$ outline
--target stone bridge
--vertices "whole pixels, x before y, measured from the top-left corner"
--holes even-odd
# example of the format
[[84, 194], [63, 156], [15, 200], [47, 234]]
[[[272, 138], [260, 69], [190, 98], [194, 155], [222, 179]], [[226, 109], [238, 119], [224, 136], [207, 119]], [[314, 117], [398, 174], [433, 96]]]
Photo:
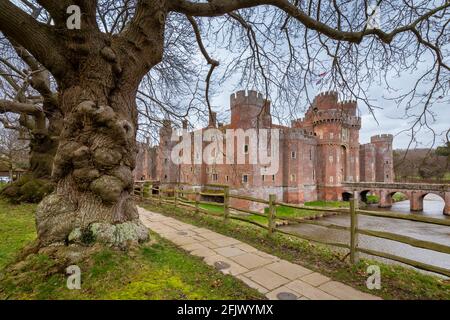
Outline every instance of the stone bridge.
[[388, 208], [392, 206], [392, 197], [397, 191], [405, 194], [410, 201], [410, 210], [415, 211], [423, 211], [423, 200], [426, 195], [430, 193], [435, 194], [443, 198], [445, 203], [443, 213], [446, 215], [450, 215], [450, 184], [401, 183], [371, 182], [343, 182], [343, 198], [348, 198], [354, 195], [364, 202], [367, 201], [367, 194], [369, 193], [379, 195], [379, 207]]

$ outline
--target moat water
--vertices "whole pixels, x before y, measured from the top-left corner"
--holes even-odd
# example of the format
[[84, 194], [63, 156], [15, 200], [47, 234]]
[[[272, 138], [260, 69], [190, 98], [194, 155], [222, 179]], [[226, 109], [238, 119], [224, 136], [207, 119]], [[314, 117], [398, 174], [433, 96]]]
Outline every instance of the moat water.
[[[358, 218], [359, 227], [364, 229], [389, 232], [438, 243], [450, 246], [450, 228], [446, 226], [442, 226], [410, 221], [364, 216], [359, 215]], [[414, 247], [394, 241], [367, 236], [363, 235], [359, 235], [359, 245], [360, 247], [388, 253], [444, 268], [450, 269], [450, 255], [431, 251]], [[370, 210], [375, 210], [407, 213], [413, 215], [418, 215], [442, 219], [450, 219], [450, 217], [443, 215], [444, 200], [438, 196], [430, 194], [424, 198], [424, 208], [423, 212], [417, 213], [410, 212], [409, 200], [397, 202], [389, 209], [380, 209], [376, 206], [370, 206]], [[317, 240], [323, 240], [336, 242], [349, 243], [349, 234], [345, 231], [336, 230], [305, 224], [296, 224], [282, 227], [283, 229], [308, 235]], [[341, 215], [321, 218], [322, 221], [345, 226], [350, 226], [350, 219], [349, 215]], [[387, 263], [398, 263], [377, 257], [370, 256], [371, 259], [380, 260]]]

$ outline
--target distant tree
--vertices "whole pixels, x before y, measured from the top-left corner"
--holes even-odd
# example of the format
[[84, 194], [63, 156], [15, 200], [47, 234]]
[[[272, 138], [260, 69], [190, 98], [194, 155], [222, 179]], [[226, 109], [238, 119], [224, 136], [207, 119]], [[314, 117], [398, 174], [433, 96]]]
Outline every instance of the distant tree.
[[10, 130], [5, 129], [0, 127], [0, 161], [4, 164], [6, 164], [10, 172], [10, 179], [13, 180], [13, 174], [14, 170], [19, 169], [23, 169], [27, 167], [28, 163], [28, 144], [24, 141], [20, 139], [18, 132]]

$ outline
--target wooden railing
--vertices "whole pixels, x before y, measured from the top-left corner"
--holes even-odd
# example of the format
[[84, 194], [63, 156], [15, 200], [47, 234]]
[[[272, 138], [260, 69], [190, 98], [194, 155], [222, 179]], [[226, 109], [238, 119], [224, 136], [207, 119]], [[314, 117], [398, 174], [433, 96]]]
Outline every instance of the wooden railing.
[[[440, 274], [450, 277], [450, 270], [388, 253], [362, 248], [358, 244], [358, 235], [362, 235], [390, 240], [416, 247], [450, 255], [450, 246], [397, 234], [381, 231], [363, 229], [358, 226], [358, 215], [392, 219], [405, 220], [450, 227], [450, 220], [439, 219], [414, 215], [386, 212], [361, 210], [357, 208], [357, 203], [355, 199], [351, 199], [349, 208], [318, 208], [281, 202], [276, 200], [276, 195], [271, 194], [268, 200], [247, 196], [231, 194], [228, 185], [208, 185], [217, 188], [222, 188], [222, 193], [207, 193], [199, 191], [183, 190], [176, 185], [172, 188], [159, 189], [150, 183], [136, 183], [135, 185], [135, 195], [143, 200], [152, 200], [160, 204], [171, 204], [177, 207], [182, 206], [196, 212], [221, 217], [226, 221], [230, 219], [246, 222], [264, 229], [271, 235], [276, 232], [305, 240], [338, 247], [348, 249], [351, 263], [354, 264], [358, 262], [358, 253], [362, 253], [388, 259], [409, 265], [416, 268]], [[314, 225], [330, 229], [349, 232], [350, 239], [349, 243], [344, 243], [321, 240], [305, 235], [284, 230], [277, 227], [275, 223], [277, 219], [289, 221], [297, 223]], [[350, 214], [350, 227], [335, 224], [316, 220], [310, 220], [293, 217], [277, 217], [276, 210], [281, 206], [302, 210], [307, 210], [319, 212], [338, 212]], [[259, 203], [268, 207], [267, 214], [247, 209], [230, 206], [230, 199], [236, 199]], [[240, 212], [267, 218], [267, 225], [248, 219], [238, 213]], [[207, 201], [201, 201], [201, 195], [218, 196], [223, 197], [223, 203]], [[202, 203], [223, 207], [223, 214], [199, 207]], [[193, 199], [189, 199], [186, 195], [193, 195]], [[154, 190], [158, 194], [153, 194]]]

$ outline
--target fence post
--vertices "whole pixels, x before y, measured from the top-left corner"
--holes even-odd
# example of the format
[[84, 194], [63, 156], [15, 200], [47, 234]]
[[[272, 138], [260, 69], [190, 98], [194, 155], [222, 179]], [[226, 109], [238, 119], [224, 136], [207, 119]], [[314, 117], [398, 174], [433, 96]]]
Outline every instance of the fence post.
[[269, 235], [272, 235], [273, 233], [274, 225], [275, 213], [275, 209], [276, 195], [274, 194], [270, 194], [269, 197], [269, 205], [268, 224], [268, 231]]
[[224, 220], [227, 221], [228, 221], [229, 213], [229, 186], [225, 186], [224, 189]]
[[175, 207], [177, 207], [178, 191], [178, 190], [175, 186], [174, 191], [174, 203]]
[[199, 212], [199, 201], [200, 193], [201, 192], [197, 191], [195, 193], [195, 213], [198, 214]]
[[354, 197], [350, 199], [350, 216], [351, 220], [350, 227], [350, 261], [353, 265], [354, 264], [358, 262], [358, 256], [356, 250], [357, 250], [358, 242], [358, 235], [356, 231], [358, 226], [357, 213], [357, 203], [358, 199]]

